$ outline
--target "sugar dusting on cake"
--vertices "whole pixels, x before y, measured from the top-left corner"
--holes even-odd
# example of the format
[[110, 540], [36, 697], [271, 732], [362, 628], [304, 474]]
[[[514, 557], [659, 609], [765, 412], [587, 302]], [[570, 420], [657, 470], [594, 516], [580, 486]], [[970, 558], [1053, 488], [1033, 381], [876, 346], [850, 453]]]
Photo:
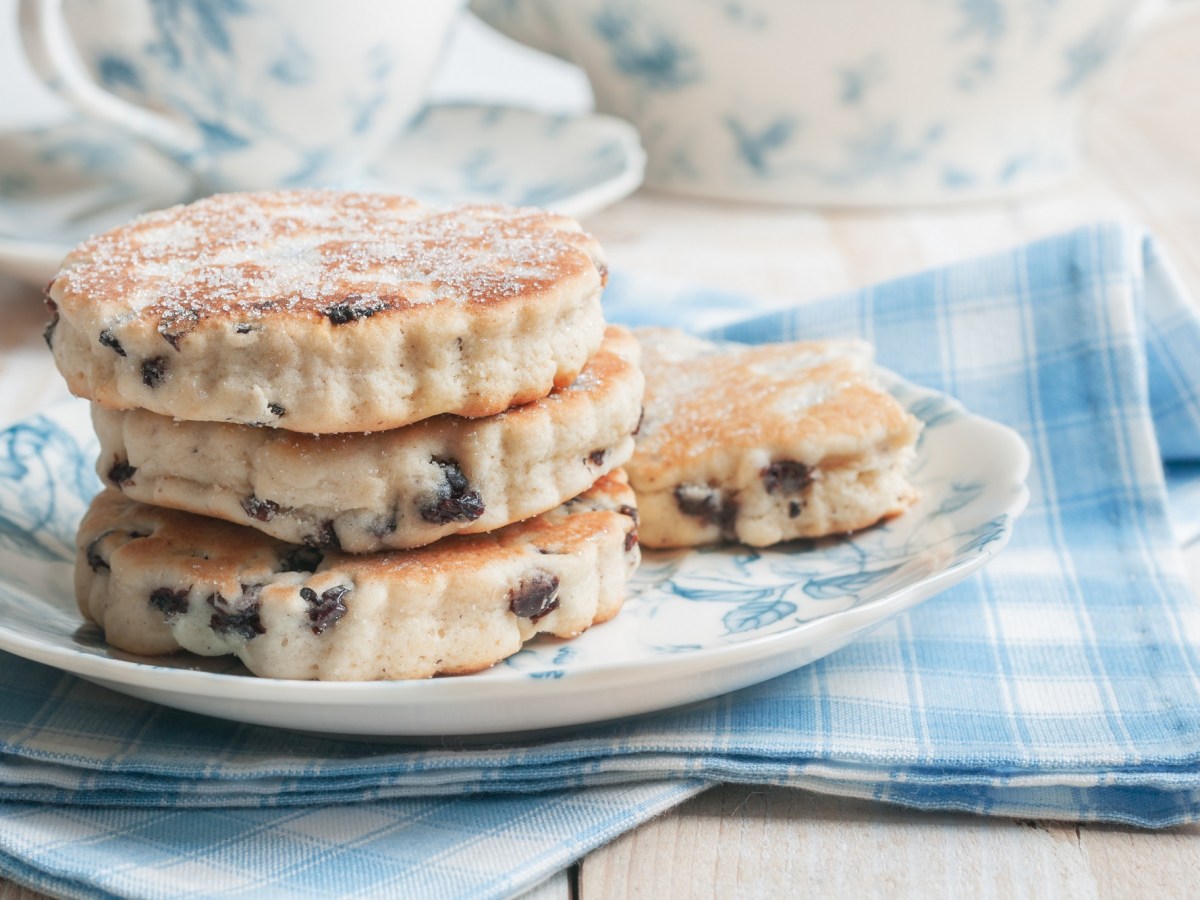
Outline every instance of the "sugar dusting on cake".
[[572, 221], [538, 209], [464, 205], [436, 211], [406, 197], [325, 191], [291, 191], [260, 194], [225, 194], [140, 217], [129, 224], [86, 241], [69, 254], [60, 277], [60, 296], [79, 303], [119, 303], [123, 317], [151, 317], [170, 342], [208, 318], [247, 322], [282, 314], [317, 314], [340, 326], [387, 311], [440, 302], [484, 303], [543, 292], [567, 277], [592, 269], [604, 276], [597, 244]]
[[683, 459], [698, 459], [734, 446], [758, 446], [784, 434], [801, 433], [807, 427], [805, 417], [811, 410], [841, 398], [848, 389], [874, 384], [870, 372], [870, 347], [859, 341], [809, 342], [805, 344], [751, 346], [716, 344], [667, 329], [646, 329], [638, 333], [644, 347], [643, 366], [647, 373], [644, 423], [639, 434], [639, 449], [649, 457], [669, 455]]

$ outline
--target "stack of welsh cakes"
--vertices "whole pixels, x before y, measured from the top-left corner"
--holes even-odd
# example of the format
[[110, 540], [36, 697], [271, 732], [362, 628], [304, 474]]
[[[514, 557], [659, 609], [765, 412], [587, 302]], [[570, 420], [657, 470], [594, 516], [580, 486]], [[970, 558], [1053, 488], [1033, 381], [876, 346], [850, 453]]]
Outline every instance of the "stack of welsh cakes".
[[617, 614], [638, 555], [635, 500], [620, 467], [631, 455], [644, 392], [636, 343], [626, 330], [605, 326], [599, 300], [606, 272], [598, 245], [571, 220], [538, 210], [475, 206], [435, 211], [405, 197], [297, 191], [222, 195], [143, 217], [76, 247], [48, 289], [48, 342], [72, 392], [90, 399], [101, 448], [98, 470], [106, 485], [80, 525], [76, 586], [81, 609], [119, 650], [150, 655], [178, 650], [238, 656], [254, 674], [280, 678], [395, 679], [477, 671], [505, 658], [539, 632], [567, 638]]

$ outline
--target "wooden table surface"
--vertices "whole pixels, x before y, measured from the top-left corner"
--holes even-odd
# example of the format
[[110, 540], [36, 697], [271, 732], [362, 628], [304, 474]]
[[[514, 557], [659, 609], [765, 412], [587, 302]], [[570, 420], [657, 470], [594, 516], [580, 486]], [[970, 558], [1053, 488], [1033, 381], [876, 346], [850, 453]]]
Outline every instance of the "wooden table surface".
[[[1140, 219], [1163, 241], [1196, 298], [1200, 294], [1200, 17], [1192, 17], [1146, 36], [1105, 82], [1086, 124], [1091, 166], [1070, 183], [1053, 191], [996, 204], [941, 209], [828, 213], [701, 202], [641, 192], [584, 222], [602, 240], [614, 266], [742, 290], [808, 299], [994, 250], [1099, 219]], [[1200, 897], [1200, 825], [1154, 833], [1132, 829], [923, 813], [788, 789], [722, 785], [618, 839], [534, 891], [538, 900], [623, 897], [771, 897], [804, 894], [831, 897]], [[44, 315], [35, 291], [0, 280], [0, 423], [66, 396], [41, 342]], [[0, 879], [0, 900], [28, 900], [39, 895]], [[1200, 548], [1186, 554], [1194, 585], [1200, 586]]]

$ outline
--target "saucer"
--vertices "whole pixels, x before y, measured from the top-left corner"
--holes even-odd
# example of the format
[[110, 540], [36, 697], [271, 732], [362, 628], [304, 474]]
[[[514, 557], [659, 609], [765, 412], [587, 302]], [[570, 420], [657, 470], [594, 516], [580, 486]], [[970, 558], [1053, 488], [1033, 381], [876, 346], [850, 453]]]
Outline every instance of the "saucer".
[[72, 246], [92, 234], [116, 226], [142, 212], [179, 203], [192, 198], [191, 176], [159, 153], [100, 124], [79, 120], [24, 130], [0, 131], [0, 272], [41, 287], [56, 273], [59, 263]]
[[566, 116], [502, 106], [446, 104], [429, 107], [418, 116], [400, 142], [379, 162], [365, 180], [348, 186], [402, 193], [436, 205], [457, 202], [500, 202], [513, 205], [545, 207], [576, 218], [599, 210], [632, 193], [643, 181], [645, 157], [637, 131], [622, 119], [598, 114]]
[[[578, 218], [600, 209], [633, 192], [642, 182], [645, 158], [637, 132], [627, 122], [604, 115], [562, 116], [502, 106], [448, 104], [428, 107], [368, 174], [338, 186], [401, 193], [435, 204], [476, 201], [543, 206]], [[40, 286], [54, 275], [64, 255], [83, 238], [123, 223], [140, 213], [197, 198], [191, 176], [168, 159], [131, 138], [91, 121], [75, 120], [44, 127], [0, 132], [0, 273]]]

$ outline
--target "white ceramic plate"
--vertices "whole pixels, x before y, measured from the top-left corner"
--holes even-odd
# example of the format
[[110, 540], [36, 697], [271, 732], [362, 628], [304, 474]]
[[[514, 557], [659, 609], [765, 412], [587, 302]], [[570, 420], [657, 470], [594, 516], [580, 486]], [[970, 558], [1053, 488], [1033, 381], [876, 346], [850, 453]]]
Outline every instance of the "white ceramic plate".
[[[575, 217], [589, 214], [633, 192], [642, 181], [645, 159], [637, 132], [625, 122], [603, 115], [559, 116], [507, 107], [451, 104], [429, 107], [367, 176], [341, 186], [402, 193], [437, 204], [478, 201], [544, 206]], [[193, 199], [192, 179], [184, 170], [130, 138], [85, 120], [41, 128], [0, 132], [0, 272], [40, 286], [52, 277], [67, 251], [86, 236], [123, 223], [139, 213]]]
[[906, 515], [847, 539], [799, 542], [764, 551], [735, 547], [647, 555], [622, 614], [572, 641], [540, 640], [484, 674], [410, 682], [316, 683], [254, 678], [229, 658], [135, 658], [109, 649], [94, 626], [82, 625], [72, 593], [73, 536], [87, 501], [100, 486], [91, 468], [96, 451], [85, 404], [73, 402], [0, 431], [0, 648], [150, 701], [233, 720], [330, 733], [402, 736], [509, 733], [561, 727], [638, 714], [693, 702], [767, 680], [832, 652], [870, 628], [961, 580], [1002, 549], [1026, 500], [1027, 449], [1013, 430], [967, 412], [948, 398], [896, 381], [892, 390], [925, 424], [914, 475], [923, 499]]

